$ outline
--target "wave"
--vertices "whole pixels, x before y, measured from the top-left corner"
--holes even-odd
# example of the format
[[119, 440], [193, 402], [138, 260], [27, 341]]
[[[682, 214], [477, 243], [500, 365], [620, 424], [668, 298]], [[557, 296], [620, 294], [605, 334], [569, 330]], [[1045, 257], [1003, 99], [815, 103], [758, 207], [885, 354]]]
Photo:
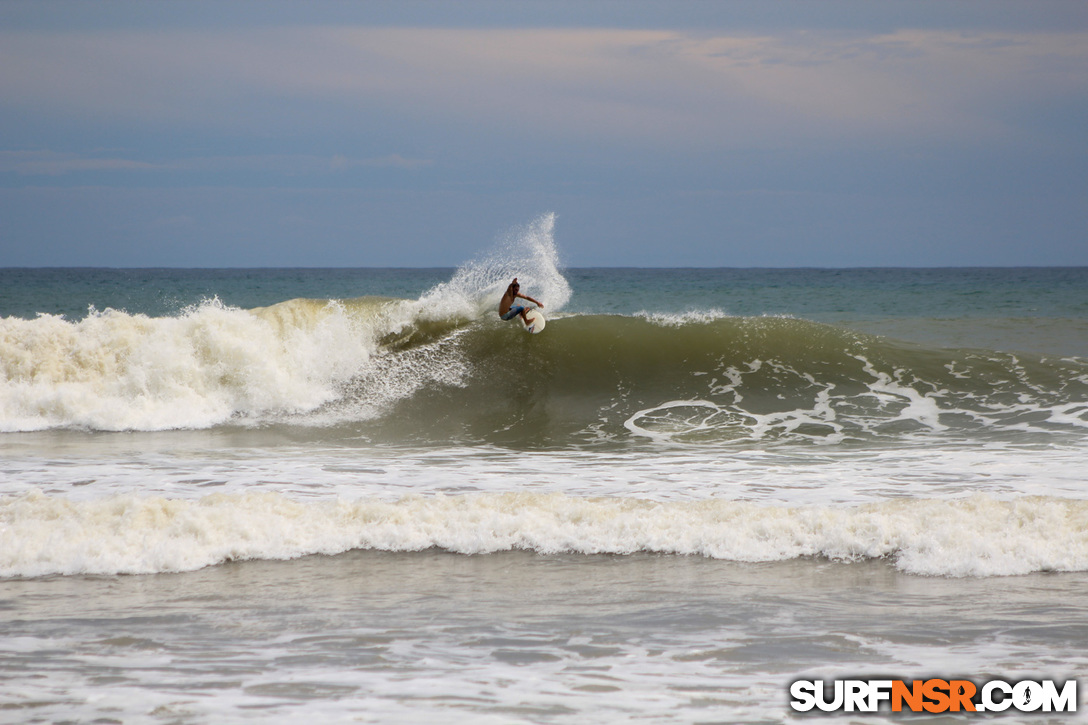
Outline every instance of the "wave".
[[150, 318], [107, 309], [74, 323], [54, 316], [0, 321], [0, 429], [10, 431], [76, 426], [97, 430], [150, 430], [275, 423], [319, 427], [350, 425], [367, 437], [385, 442], [441, 441], [558, 444], [627, 439], [693, 444], [782, 439], [828, 444], [919, 435], [1083, 435], [1088, 428], [1088, 364], [1085, 360], [923, 347], [793, 318], [557, 315], [545, 335], [529, 336], [490, 313], [482, 317], [436, 314], [444, 307], [415, 300], [361, 298], [347, 301], [295, 300], [247, 312], [210, 301], [172, 318]]
[[[0, 432], [71, 428], [112, 431], [205, 428], [228, 425], [299, 425], [385, 443], [474, 443], [547, 446], [638, 441], [695, 445], [784, 440], [822, 445], [890, 440], [996, 436], [1025, 443], [1069, 434], [1081, 442], [1088, 431], [1088, 360], [915, 345], [791, 317], [735, 317], [717, 309], [685, 314], [645, 312], [634, 315], [562, 314], [572, 290], [561, 273], [553, 237], [554, 215], [546, 215], [506, 236], [491, 250], [415, 300], [367, 297], [342, 300], [295, 299], [247, 311], [211, 299], [172, 316], [154, 317], [109, 309], [75, 320], [44, 314], [34, 319], [0, 318]], [[513, 275], [546, 304], [551, 323], [544, 335], [530, 336], [495, 316], [496, 301]]]
[[[1088, 429], [1088, 365], [1082, 360], [1033, 357], [980, 350], [947, 350], [896, 342], [799, 319], [719, 317], [693, 319], [576, 315], [555, 319], [545, 335], [530, 337], [497, 323], [480, 322], [438, 341], [377, 360], [374, 373], [352, 382], [341, 400], [325, 409], [326, 420], [352, 419], [388, 380], [412, 379], [420, 383], [407, 395], [386, 396], [376, 424], [362, 427], [368, 436], [385, 441], [479, 441], [515, 445], [630, 440], [693, 444], [789, 440], [823, 445], [867, 441], [992, 436], [1022, 442], [1065, 435], [1081, 440]], [[441, 371], [445, 380], [424, 379]]]
[[313, 554], [335, 554], [356, 549], [408, 552], [435, 548], [462, 554], [479, 554], [520, 549], [541, 553], [628, 554], [639, 552], [701, 556], [740, 562], [769, 562], [816, 556], [838, 561], [886, 559], [906, 573], [937, 576], [1001, 576], [1043, 571], [1082, 571], [1088, 569], [1088, 501], [1039, 496], [1002, 500], [980, 494], [957, 500], [903, 499], [850, 507], [809, 506], [801, 507], [768, 506], [720, 499], [663, 502], [630, 498], [581, 498], [558, 494], [503, 493], [405, 498], [397, 501], [374, 500], [299, 502], [275, 493], [216, 494], [193, 500], [118, 495], [86, 502], [34, 492], [0, 499], [0, 577], [90, 574], [130, 574], [188, 571], [228, 561], [256, 559], [286, 560]]

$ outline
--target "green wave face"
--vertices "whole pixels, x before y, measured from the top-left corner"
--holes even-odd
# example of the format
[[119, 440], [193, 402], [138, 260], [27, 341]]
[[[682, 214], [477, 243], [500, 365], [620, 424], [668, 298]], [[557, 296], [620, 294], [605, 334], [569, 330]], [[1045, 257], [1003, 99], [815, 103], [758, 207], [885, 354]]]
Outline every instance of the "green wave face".
[[643, 317], [575, 316], [553, 320], [544, 335], [527, 336], [512, 323], [478, 322], [453, 327], [445, 335], [424, 327], [406, 334], [419, 344], [397, 342], [376, 356], [368, 370], [345, 385], [343, 398], [326, 410], [370, 439], [391, 442], [473, 441], [522, 447], [648, 441], [703, 445], [749, 441], [845, 444], [919, 437], [936, 440], [964, 438], [1020, 442], [1048, 442], [1064, 436], [1080, 438], [1088, 428], [1088, 365], [1082, 360], [1027, 357], [989, 351], [932, 348], [886, 340], [804, 320], [777, 317], [657, 320]]

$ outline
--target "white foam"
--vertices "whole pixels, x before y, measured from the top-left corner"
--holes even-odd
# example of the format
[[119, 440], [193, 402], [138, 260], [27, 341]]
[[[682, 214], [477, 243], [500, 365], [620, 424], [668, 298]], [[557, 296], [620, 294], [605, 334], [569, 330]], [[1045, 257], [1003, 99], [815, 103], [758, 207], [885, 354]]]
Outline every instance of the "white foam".
[[0, 431], [21, 431], [60, 427], [85, 427], [100, 430], [153, 430], [208, 427], [235, 417], [256, 417], [267, 413], [309, 411], [336, 397], [338, 384], [362, 368], [375, 348], [373, 325], [347, 313], [341, 305], [300, 300], [252, 312], [226, 306], [212, 299], [172, 317], [155, 318], [110, 309], [100, 312], [92, 309], [86, 318], [74, 322], [46, 314], [32, 320], [0, 319]]
[[459, 346], [460, 338], [466, 333], [463, 329], [454, 331], [435, 342], [387, 354], [377, 354], [355, 375], [338, 400], [308, 415], [293, 417], [292, 423], [316, 427], [330, 426], [345, 421], [357, 421], [373, 419], [385, 414], [396, 402], [406, 399], [425, 386], [464, 387], [472, 371]]
[[[675, 444], [745, 440], [754, 441], [781, 438], [806, 441], [817, 445], [826, 446], [841, 443], [846, 437], [846, 427], [837, 421], [830, 392], [835, 386], [830, 385], [816, 393], [812, 409], [798, 409], [760, 414], [745, 410], [737, 404], [742, 398], [737, 392], [735, 403], [725, 404], [701, 399], [668, 401], [659, 405], [637, 411], [624, 422], [624, 427], [635, 435], [649, 439], [660, 444]], [[722, 386], [723, 391], [731, 386]]]
[[[929, 441], [952, 440], [956, 434], [974, 430], [987, 430], [997, 433], [1016, 431], [1042, 434], [1073, 433], [1088, 426], [1088, 405], [1080, 401], [1056, 402], [1022, 392], [1013, 403], [1002, 400], [998, 388], [992, 395], [950, 390], [921, 379], [904, 369], [881, 370], [863, 355], [854, 355], [866, 376], [856, 381], [864, 385], [860, 390], [824, 380], [775, 360], [754, 359], [743, 365], [727, 365], [694, 374], [707, 379], [706, 398], [666, 400], [634, 412], [624, 422], [624, 427], [635, 435], [661, 443], [676, 444], [757, 440], [792, 440], [821, 445], [834, 445], [850, 439], [865, 440]], [[750, 386], [746, 378], [762, 373], [770, 375], [794, 395], [790, 399], [780, 393], [777, 399], [785, 401], [801, 397], [796, 394], [804, 390], [804, 404], [792, 409], [764, 412], [745, 402], [746, 390], [759, 391], [767, 382], [758, 380]], [[947, 365], [955, 377], [971, 378]]]
[[704, 324], [731, 317], [725, 312], [717, 307], [703, 310], [693, 310], [681, 313], [671, 313], [652, 312], [644, 310], [638, 312], [633, 316], [642, 318], [656, 325], [663, 327], [683, 327], [693, 324]]
[[1045, 570], [1079, 571], [1088, 569], [1088, 501], [1038, 496], [1002, 500], [982, 494], [949, 500], [903, 499], [853, 506], [773, 506], [716, 498], [693, 501], [659, 501], [620, 497], [578, 497], [557, 493], [494, 493], [448, 496], [409, 496], [396, 501], [371, 499], [300, 502], [276, 493], [215, 494], [188, 500], [120, 495], [81, 501], [34, 492], [0, 499], [0, 575], [9, 577], [89, 573], [107, 574], [185, 571], [237, 559], [287, 559], [312, 554], [333, 554], [353, 549], [416, 551], [434, 547], [468, 555], [522, 549], [543, 553], [626, 554], [641, 552], [694, 555], [746, 562], [764, 562], [814, 556], [845, 560], [891, 557], [903, 572], [950, 576], [1013, 575]]
[[907, 401], [905, 405], [891, 422], [903, 420], [917, 423], [935, 431], [940, 431], [948, 428], [939, 421], [941, 412], [933, 396], [924, 394], [905, 384], [900, 379], [904, 371], [896, 371], [894, 376], [878, 370], [863, 356], [855, 355], [854, 357], [863, 363], [863, 370], [873, 377], [874, 381], [868, 384], [871, 395], [885, 404], [892, 401]]

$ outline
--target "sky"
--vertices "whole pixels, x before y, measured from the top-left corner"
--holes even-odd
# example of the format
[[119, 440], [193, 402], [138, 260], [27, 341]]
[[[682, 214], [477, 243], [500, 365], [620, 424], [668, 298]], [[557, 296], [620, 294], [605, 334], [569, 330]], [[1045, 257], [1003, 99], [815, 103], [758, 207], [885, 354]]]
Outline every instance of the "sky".
[[517, 226], [554, 211], [556, 241], [566, 266], [703, 267], [1088, 266], [1088, 3], [1071, 0], [763, 1], [526, 1], [264, 2], [233, 0], [175, 2], [0, 1], [0, 266], [193, 267], [445, 267], [461, 265]]

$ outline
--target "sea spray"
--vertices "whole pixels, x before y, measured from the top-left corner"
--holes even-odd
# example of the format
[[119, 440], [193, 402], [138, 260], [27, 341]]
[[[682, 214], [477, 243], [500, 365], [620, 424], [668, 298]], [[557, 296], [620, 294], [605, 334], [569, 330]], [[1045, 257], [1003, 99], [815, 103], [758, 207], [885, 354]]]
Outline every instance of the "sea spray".
[[515, 227], [502, 236], [487, 252], [460, 267], [449, 281], [440, 284], [422, 296], [419, 302], [427, 311], [425, 315], [458, 315], [470, 320], [497, 311], [498, 302], [507, 286], [514, 277], [518, 278], [523, 291], [543, 302], [548, 313], [561, 310], [571, 298], [571, 288], [560, 270], [559, 254], [554, 239], [555, 213], [548, 213], [523, 226]]

